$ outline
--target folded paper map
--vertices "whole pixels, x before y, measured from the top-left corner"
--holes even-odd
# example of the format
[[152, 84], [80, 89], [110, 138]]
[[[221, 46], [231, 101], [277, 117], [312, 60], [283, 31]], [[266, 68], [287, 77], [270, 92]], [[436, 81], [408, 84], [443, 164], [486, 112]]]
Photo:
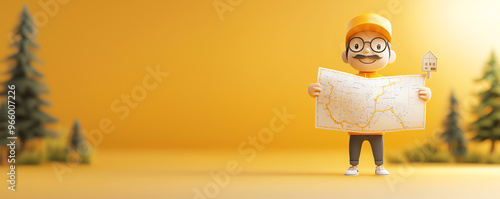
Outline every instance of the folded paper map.
[[425, 75], [414, 75], [392, 76], [373, 78], [367, 78], [347, 73], [324, 68], [319, 68], [318, 77], [318, 81], [321, 85], [322, 91], [316, 100], [316, 128], [328, 129], [342, 131], [370, 133], [425, 129], [426, 107], [424, 100], [420, 99], [418, 95], [418, 90], [425, 85]]

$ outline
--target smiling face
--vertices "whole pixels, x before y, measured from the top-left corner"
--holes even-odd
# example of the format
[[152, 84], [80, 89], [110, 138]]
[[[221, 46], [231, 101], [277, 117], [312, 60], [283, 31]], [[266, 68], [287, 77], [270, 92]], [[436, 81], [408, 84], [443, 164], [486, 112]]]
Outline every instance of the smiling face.
[[371, 31], [364, 31], [356, 33], [352, 36], [348, 45], [347, 51], [347, 57], [346, 55], [346, 51], [343, 52], [342, 57], [343, 61], [351, 65], [355, 69], [362, 72], [375, 72], [382, 69], [388, 64], [394, 62], [396, 58], [396, 53], [390, 49], [389, 43], [384, 41], [386, 41], [383, 35], [377, 32]]

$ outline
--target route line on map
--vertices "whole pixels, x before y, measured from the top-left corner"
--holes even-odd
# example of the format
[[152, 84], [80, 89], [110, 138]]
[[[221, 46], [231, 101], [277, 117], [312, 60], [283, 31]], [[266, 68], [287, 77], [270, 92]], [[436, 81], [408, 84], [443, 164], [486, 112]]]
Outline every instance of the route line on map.
[[343, 123], [346, 123], [357, 126], [359, 129], [360, 127], [363, 132], [363, 129], [367, 127], [369, 125], [375, 114], [375, 113], [380, 112], [391, 111], [395, 116], [395, 117], [399, 119], [401, 123], [403, 128], [406, 129], [403, 122], [401, 118], [397, 116], [397, 115], [392, 108], [387, 109], [383, 110], [378, 110], [376, 109], [377, 105], [377, 101], [379, 97], [383, 95], [385, 92], [385, 88], [390, 86], [394, 84], [395, 83], [399, 83], [402, 81], [396, 82], [390, 83], [390, 78], [389, 80], [389, 85], [383, 86], [383, 90], [382, 94], [378, 95], [375, 99], [375, 108], [373, 113], [371, 117], [366, 125], [362, 127], [354, 123], [346, 121], [338, 122], [333, 118], [331, 111], [328, 106], [331, 102], [331, 95], [333, 92], [334, 87], [328, 82], [327, 81], [328, 85], [332, 87], [332, 89], [328, 97], [329, 100], [327, 104], [326, 103], [326, 107], [330, 115], [330, 118], [335, 122], [333, 123], [339, 124], [343, 127]]

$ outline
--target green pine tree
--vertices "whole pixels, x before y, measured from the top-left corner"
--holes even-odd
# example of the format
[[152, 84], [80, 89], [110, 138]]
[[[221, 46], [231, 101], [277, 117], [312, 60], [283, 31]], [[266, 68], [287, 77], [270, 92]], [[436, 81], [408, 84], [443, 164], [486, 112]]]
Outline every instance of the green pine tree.
[[10, 141], [6, 138], [10, 136], [9, 133], [8, 124], [7, 107], [6, 102], [2, 102], [0, 108], [0, 157], [1, 155], [0, 165], [8, 164], [7, 163], [7, 159], [8, 151], [7, 145]]
[[449, 152], [453, 155], [458, 162], [460, 162], [462, 158], [466, 155], [467, 151], [466, 144], [464, 137], [464, 131], [460, 128], [459, 121], [460, 116], [458, 112], [458, 102], [453, 93], [450, 93], [450, 111], [445, 122], [445, 131], [441, 135], [442, 137], [448, 145]]
[[[20, 17], [20, 24], [15, 30], [15, 34], [18, 40], [12, 44], [17, 48], [17, 52], [8, 58], [14, 63], [9, 73], [11, 77], [5, 84], [4, 89], [9, 85], [15, 85], [15, 92], [16, 96], [15, 101], [16, 106], [15, 110], [16, 120], [16, 133], [21, 144], [21, 151], [24, 151], [24, 143], [29, 140], [36, 138], [42, 138], [52, 133], [44, 128], [44, 124], [56, 122], [56, 119], [43, 112], [40, 107], [49, 105], [49, 103], [41, 99], [40, 95], [49, 92], [39, 81], [43, 76], [31, 65], [37, 60], [32, 51], [33, 48], [40, 48], [34, 41], [36, 29], [33, 23], [32, 18], [26, 6], [24, 6]], [[7, 95], [7, 90], [4, 90], [0, 95]]]
[[78, 120], [75, 120], [74, 123], [73, 127], [72, 132], [70, 143], [71, 148], [74, 148], [72, 149], [76, 150], [78, 149], [78, 145], [83, 141], [83, 138], [81, 134], [81, 128]]
[[86, 140], [82, 134], [80, 123], [76, 119], [75, 121], [72, 129], [72, 133], [69, 142], [69, 147], [67, 148], [67, 152], [69, 152], [71, 157], [77, 157], [78, 159], [78, 163], [85, 164], [89, 164], [90, 162], [90, 157], [91, 149]]
[[478, 117], [476, 121], [471, 124], [471, 130], [477, 133], [473, 139], [481, 142], [487, 140], [491, 141], [490, 155], [495, 151], [495, 145], [496, 141], [500, 139], [500, 87], [496, 59], [493, 52], [491, 57], [484, 69], [483, 77], [478, 80], [479, 81], [487, 83], [489, 85], [489, 89], [479, 93], [480, 103], [476, 109], [476, 113]]
[[8, 120], [7, 106], [5, 101], [1, 103], [0, 108], [0, 145], [2, 146], [4, 146], [9, 143], [8, 142], [7, 137], [9, 137]]

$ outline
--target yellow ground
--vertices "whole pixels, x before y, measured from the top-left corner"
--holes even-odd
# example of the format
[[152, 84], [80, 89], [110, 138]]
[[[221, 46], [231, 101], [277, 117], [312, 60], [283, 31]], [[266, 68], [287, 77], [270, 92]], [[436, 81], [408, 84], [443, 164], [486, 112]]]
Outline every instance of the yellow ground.
[[[392, 173], [389, 177], [374, 176], [373, 158], [368, 150], [363, 150], [360, 166], [361, 175], [356, 177], [342, 176], [347, 166], [347, 155], [330, 151], [275, 151], [265, 149], [247, 162], [248, 155], [240, 155], [236, 150], [203, 152], [195, 151], [100, 151], [95, 155], [94, 164], [87, 166], [76, 166], [59, 179], [54, 170], [54, 165], [48, 163], [41, 166], [21, 166], [18, 170], [18, 179], [17, 192], [8, 192], [6, 182], [1, 183], [0, 198], [115, 198], [165, 198], [172, 199], [195, 198], [194, 189], [204, 192], [206, 187], [210, 195], [206, 197], [243, 199], [258, 198], [284, 198], [288, 199], [301, 198], [471, 198], [499, 198], [500, 176], [500, 165], [448, 164], [386, 164], [386, 168]], [[228, 185], [214, 189], [216, 183], [209, 173], [224, 172], [227, 162], [237, 161], [242, 170], [238, 175], [222, 178]], [[1, 167], [2, 173], [7, 167]]]

